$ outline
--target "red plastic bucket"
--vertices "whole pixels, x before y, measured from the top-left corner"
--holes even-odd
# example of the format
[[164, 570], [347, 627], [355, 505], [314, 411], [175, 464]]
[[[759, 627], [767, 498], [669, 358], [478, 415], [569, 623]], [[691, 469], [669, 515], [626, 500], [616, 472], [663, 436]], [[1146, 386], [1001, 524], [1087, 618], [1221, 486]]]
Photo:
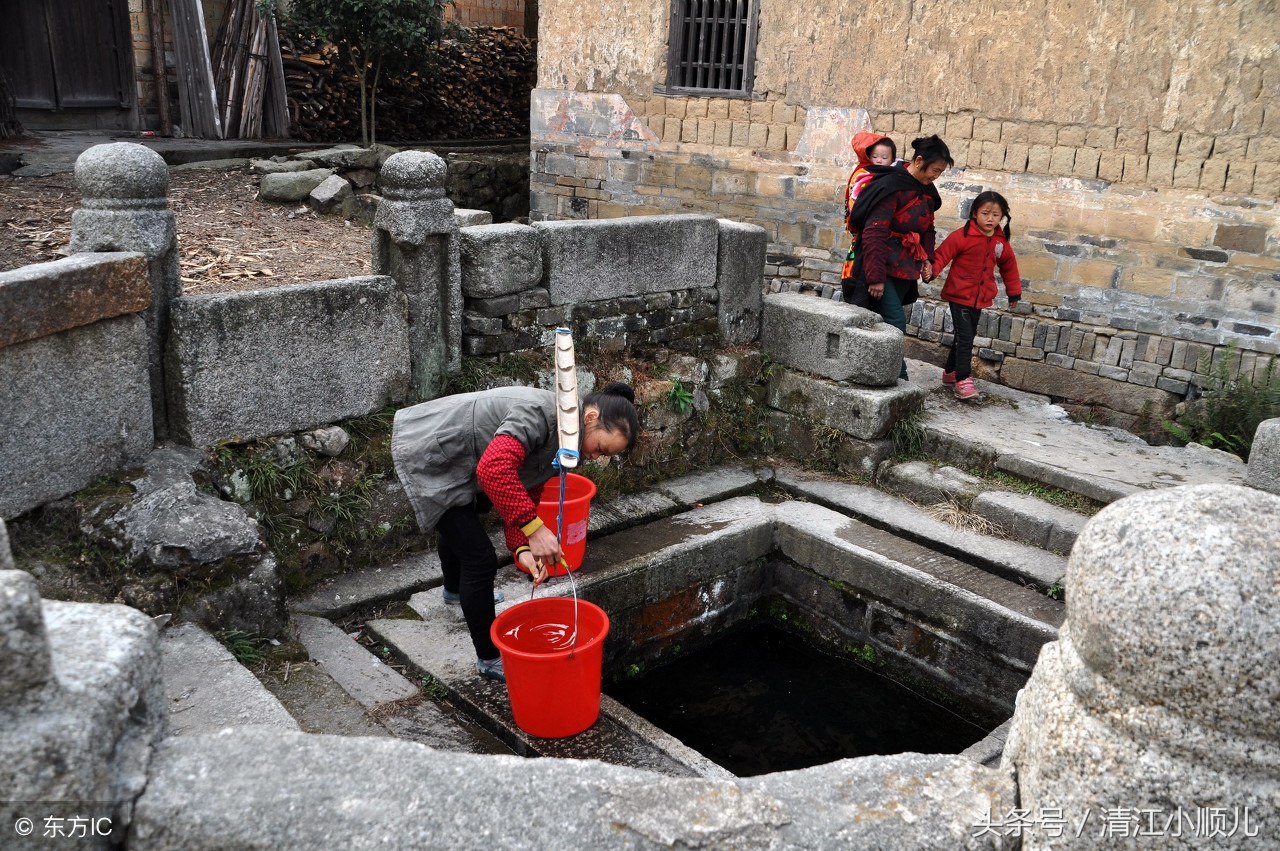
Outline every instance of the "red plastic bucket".
[[[570, 570], [577, 570], [581, 565], [584, 556], [591, 498], [596, 494], [596, 486], [591, 480], [578, 474], [568, 473], [566, 477], [563, 529], [560, 543]], [[536, 513], [554, 533], [557, 529], [557, 515], [559, 508], [559, 476], [547, 481]], [[568, 571], [561, 565], [556, 565], [549, 571], [550, 575], [565, 575]]]
[[574, 598], [548, 597], [517, 603], [499, 614], [491, 627], [491, 637], [501, 654], [512, 712], [517, 726], [530, 735], [542, 738], [562, 738], [580, 733], [592, 725], [599, 716], [603, 643], [609, 631], [608, 615], [595, 604], [577, 599], [577, 641], [572, 644], [569, 639], [574, 630]]

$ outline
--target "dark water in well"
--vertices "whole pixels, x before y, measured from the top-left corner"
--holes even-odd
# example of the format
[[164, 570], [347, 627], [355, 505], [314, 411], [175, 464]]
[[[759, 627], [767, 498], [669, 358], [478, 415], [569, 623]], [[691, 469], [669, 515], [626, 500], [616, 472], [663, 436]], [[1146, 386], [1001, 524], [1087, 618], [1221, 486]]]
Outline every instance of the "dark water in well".
[[987, 731], [894, 682], [852, 662], [826, 654], [766, 623], [727, 635], [709, 647], [605, 690], [609, 695], [739, 777], [809, 767], [847, 757], [906, 752], [957, 753], [984, 737]]

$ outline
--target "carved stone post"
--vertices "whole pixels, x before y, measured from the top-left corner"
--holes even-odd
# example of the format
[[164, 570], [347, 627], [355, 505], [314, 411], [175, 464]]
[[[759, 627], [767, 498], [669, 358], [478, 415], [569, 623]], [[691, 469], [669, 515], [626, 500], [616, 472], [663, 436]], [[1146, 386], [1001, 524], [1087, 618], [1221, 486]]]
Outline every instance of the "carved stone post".
[[1016, 767], [1021, 806], [1035, 827], [1023, 835], [1023, 849], [1162, 848], [1280, 848], [1280, 715], [1275, 708], [1280, 686], [1280, 496], [1234, 485], [1197, 485], [1137, 494], [1111, 504], [1087, 523], [1072, 551], [1066, 578], [1067, 618], [1057, 641], [1046, 644], [1017, 705], [1003, 761]]
[[75, 177], [83, 196], [82, 207], [72, 215], [71, 253], [133, 251], [146, 255], [152, 290], [151, 305], [144, 314], [149, 338], [149, 366], [154, 428], [158, 439], [168, 434], [163, 377], [163, 355], [169, 332], [170, 302], [182, 295], [175, 218], [167, 203], [168, 168], [161, 156], [145, 146], [131, 143], [111, 143], [90, 147], [76, 160]]
[[372, 246], [374, 273], [392, 276], [407, 297], [413, 397], [417, 400], [433, 399], [444, 392], [447, 376], [461, 369], [462, 306], [459, 235], [452, 202], [444, 196], [447, 167], [437, 155], [428, 152], [404, 151], [387, 158], [378, 177], [385, 196], [375, 216]]

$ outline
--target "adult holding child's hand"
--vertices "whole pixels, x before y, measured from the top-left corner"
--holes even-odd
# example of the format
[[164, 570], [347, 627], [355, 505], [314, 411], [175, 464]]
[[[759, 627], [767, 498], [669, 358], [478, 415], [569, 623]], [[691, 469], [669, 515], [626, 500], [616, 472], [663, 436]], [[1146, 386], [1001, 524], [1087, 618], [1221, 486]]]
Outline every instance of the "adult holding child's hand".
[[[858, 195], [848, 219], [850, 228], [857, 232], [854, 245], [855, 263], [849, 275], [841, 282], [845, 302], [875, 310], [887, 322], [906, 333], [905, 307], [918, 299], [918, 280], [931, 280], [935, 244], [934, 213], [942, 204], [933, 182], [954, 162], [945, 143], [935, 135], [912, 140], [913, 158], [904, 166], [867, 166], [873, 176]], [[905, 359], [901, 366], [900, 379], [907, 380]]]

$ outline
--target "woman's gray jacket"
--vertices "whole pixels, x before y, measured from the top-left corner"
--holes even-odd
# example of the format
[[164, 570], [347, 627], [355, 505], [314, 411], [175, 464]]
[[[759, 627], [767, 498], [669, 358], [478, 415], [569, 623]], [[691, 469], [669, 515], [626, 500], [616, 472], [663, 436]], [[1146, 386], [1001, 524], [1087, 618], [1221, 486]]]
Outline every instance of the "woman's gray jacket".
[[405, 489], [421, 530], [429, 533], [446, 509], [469, 503], [480, 491], [475, 472], [480, 456], [496, 435], [511, 435], [526, 448], [526, 459], [517, 473], [527, 490], [543, 483], [555, 474], [551, 464], [558, 448], [558, 435], [553, 391], [524, 387], [509, 387], [444, 397], [399, 410], [395, 415], [390, 448], [396, 472]]

